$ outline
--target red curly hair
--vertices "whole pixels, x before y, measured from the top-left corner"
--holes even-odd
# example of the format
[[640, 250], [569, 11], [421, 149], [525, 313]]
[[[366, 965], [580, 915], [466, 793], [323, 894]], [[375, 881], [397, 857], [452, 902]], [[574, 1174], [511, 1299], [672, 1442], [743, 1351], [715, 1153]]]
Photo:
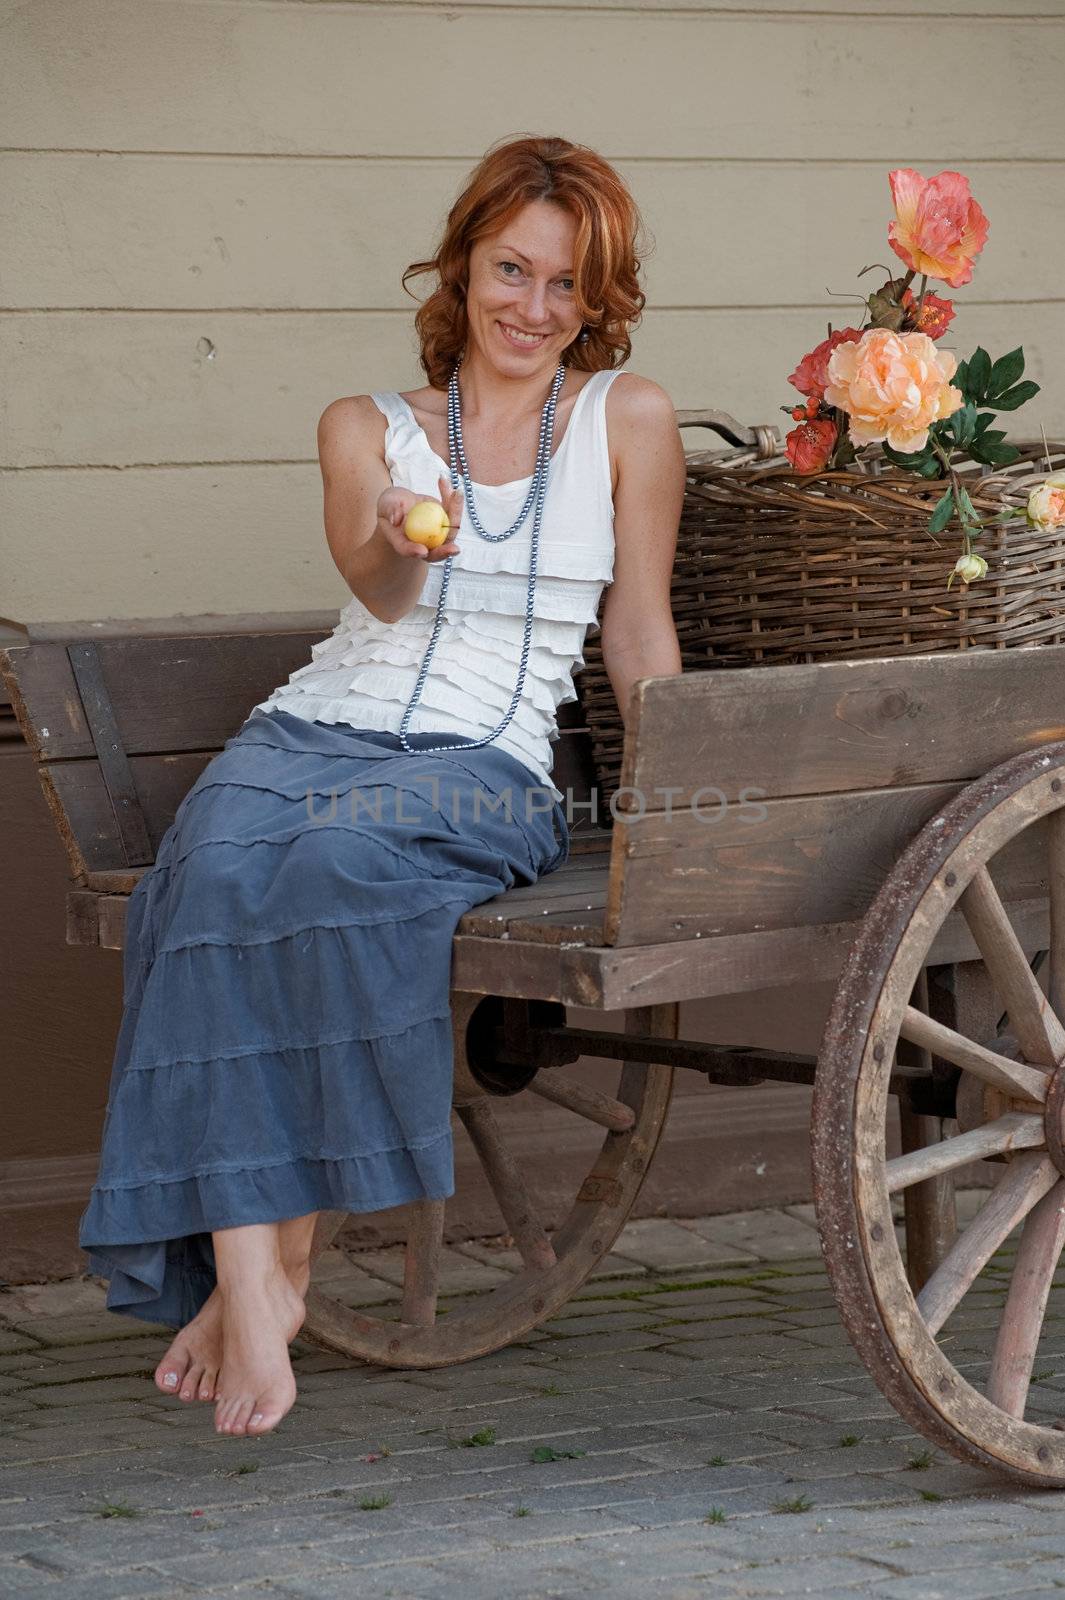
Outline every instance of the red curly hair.
[[563, 354], [563, 362], [577, 370], [594, 371], [622, 366], [631, 354], [630, 329], [638, 324], [646, 300], [638, 285], [643, 224], [634, 199], [616, 171], [596, 152], [558, 137], [525, 136], [490, 149], [477, 166], [449, 212], [443, 237], [432, 259], [411, 263], [402, 276], [405, 290], [409, 278], [434, 271], [439, 284], [419, 308], [415, 322], [420, 341], [420, 362], [431, 387], [446, 388], [455, 364], [464, 351], [468, 336], [466, 297], [470, 249], [476, 240], [500, 230], [531, 200], [550, 200], [572, 214], [577, 224], [574, 267], [575, 302], [590, 337], [583, 343], [576, 339]]

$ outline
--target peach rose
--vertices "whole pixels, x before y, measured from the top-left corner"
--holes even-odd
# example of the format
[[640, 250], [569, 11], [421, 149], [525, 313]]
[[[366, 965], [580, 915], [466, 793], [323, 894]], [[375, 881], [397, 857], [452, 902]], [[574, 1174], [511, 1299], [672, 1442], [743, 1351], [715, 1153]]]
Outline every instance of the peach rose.
[[926, 448], [931, 423], [947, 418], [965, 404], [961, 391], [948, 383], [958, 364], [952, 352], [938, 349], [927, 335], [916, 331], [901, 334], [882, 327], [868, 330], [859, 343], [842, 343], [830, 356], [825, 401], [849, 413], [849, 438], [857, 446], [882, 440], [899, 453], [916, 453]]
[[1027, 504], [1027, 518], [1032, 525], [1046, 531], [1065, 526], [1065, 470], [1049, 476], [1031, 492]]
[[957, 289], [972, 278], [973, 263], [987, 239], [990, 223], [980, 207], [971, 196], [968, 180], [956, 171], [945, 171], [928, 180], [914, 169], [896, 169], [888, 174], [898, 220], [889, 224], [888, 237], [891, 248], [912, 271], [941, 279]]

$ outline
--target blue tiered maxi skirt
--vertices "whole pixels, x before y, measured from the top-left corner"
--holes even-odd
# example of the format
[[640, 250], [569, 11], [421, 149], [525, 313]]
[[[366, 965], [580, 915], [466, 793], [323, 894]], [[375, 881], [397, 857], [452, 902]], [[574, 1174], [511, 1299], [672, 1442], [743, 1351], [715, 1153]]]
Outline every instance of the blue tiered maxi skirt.
[[[454, 1193], [451, 1111], [453, 1055], [449, 998], [452, 936], [463, 913], [516, 884], [530, 883], [566, 862], [570, 840], [563, 808], [524, 765], [503, 750], [446, 733], [407, 736], [416, 753], [404, 752], [397, 734], [308, 721], [281, 710], [256, 710], [198, 777], [129, 900], [124, 956], [124, 1007], [112, 1072], [100, 1168], [78, 1235], [93, 1272], [109, 1280], [107, 1303], [112, 1311], [179, 1327], [198, 1312], [216, 1283], [211, 1230], [292, 1218], [325, 1209], [365, 1212]], [[438, 742], [457, 749], [420, 753]]]

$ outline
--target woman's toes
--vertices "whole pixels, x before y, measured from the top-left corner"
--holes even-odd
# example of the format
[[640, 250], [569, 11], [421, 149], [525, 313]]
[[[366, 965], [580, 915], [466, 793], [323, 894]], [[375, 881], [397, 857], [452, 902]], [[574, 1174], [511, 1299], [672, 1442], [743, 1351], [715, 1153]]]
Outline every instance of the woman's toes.
[[217, 1401], [215, 1415], [215, 1428], [218, 1433], [230, 1433], [230, 1422], [234, 1412], [234, 1402], [228, 1398], [222, 1397]]
[[210, 1401], [216, 1399], [217, 1371], [207, 1367], [204, 1371], [200, 1384], [198, 1395], [198, 1399], [202, 1401]]
[[177, 1393], [189, 1367], [189, 1357], [180, 1353], [175, 1354], [172, 1348], [159, 1364], [154, 1375], [155, 1383], [163, 1392], [171, 1395]]
[[191, 1402], [196, 1399], [203, 1374], [203, 1365], [195, 1362], [190, 1365], [182, 1383], [179, 1393], [182, 1401]]
[[253, 1397], [241, 1401], [234, 1414], [231, 1431], [238, 1436], [246, 1433], [248, 1421], [254, 1410], [256, 1403]]
[[240, 1435], [244, 1433], [244, 1424], [254, 1408], [254, 1399], [245, 1398], [225, 1400], [216, 1414], [216, 1431], [232, 1435]]
[[273, 1430], [282, 1419], [283, 1413], [277, 1412], [276, 1407], [273, 1411], [254, 1410], [248, 1420], [246, 1430], [249, 1435], [255, 1435], [264, 1434]]

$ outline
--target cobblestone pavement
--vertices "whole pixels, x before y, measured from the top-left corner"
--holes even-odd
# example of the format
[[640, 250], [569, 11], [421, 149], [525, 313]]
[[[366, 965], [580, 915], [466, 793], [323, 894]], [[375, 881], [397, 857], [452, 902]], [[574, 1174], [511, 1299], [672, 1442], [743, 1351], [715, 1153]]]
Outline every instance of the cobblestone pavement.
[[[256, 1440], [219, 1438], [212, 1431], [213, 1408], [162, 1396], [150, 1381], [167, 1333], [105, 1313], [100, 1283], [88, 1278], [0, 1292], [0, 1597], [111, 1600], [207, 1595], [418, 1600], [542, 1600], [604, 1595], [662, 1600], [817, 1595], [820, 1600], [976, 1600], [1061, 1595], [1065, 1589], [1065, 1492], [1023, 1489], [928, 1447], [877, 1392], [839, 1325], [808, 1206], [734, 1216], [630, 1223], [594, 1276], [557, 1316], [510, 1347], [465, 1365], [426, 1372], [391, 1372], [295, 1344], [300, 1400], [276, 1433]], [[402, 1271], [400, 1250], [325, 1255], [317, 1280], [338, 1298], [366, 1307], [389, 1301]], [[476, 1241], [448, 1251], [444, 1306], [504, 1282], [517, 1263], [513, 1251]], [[1040, 1393], [1052, 1409], [1065, 1382], [1064, 1306], [1056, 1294], [1041, 1353]], [[955, 1338], [993, 1326], [991, 1300], [969, 1309]]]

